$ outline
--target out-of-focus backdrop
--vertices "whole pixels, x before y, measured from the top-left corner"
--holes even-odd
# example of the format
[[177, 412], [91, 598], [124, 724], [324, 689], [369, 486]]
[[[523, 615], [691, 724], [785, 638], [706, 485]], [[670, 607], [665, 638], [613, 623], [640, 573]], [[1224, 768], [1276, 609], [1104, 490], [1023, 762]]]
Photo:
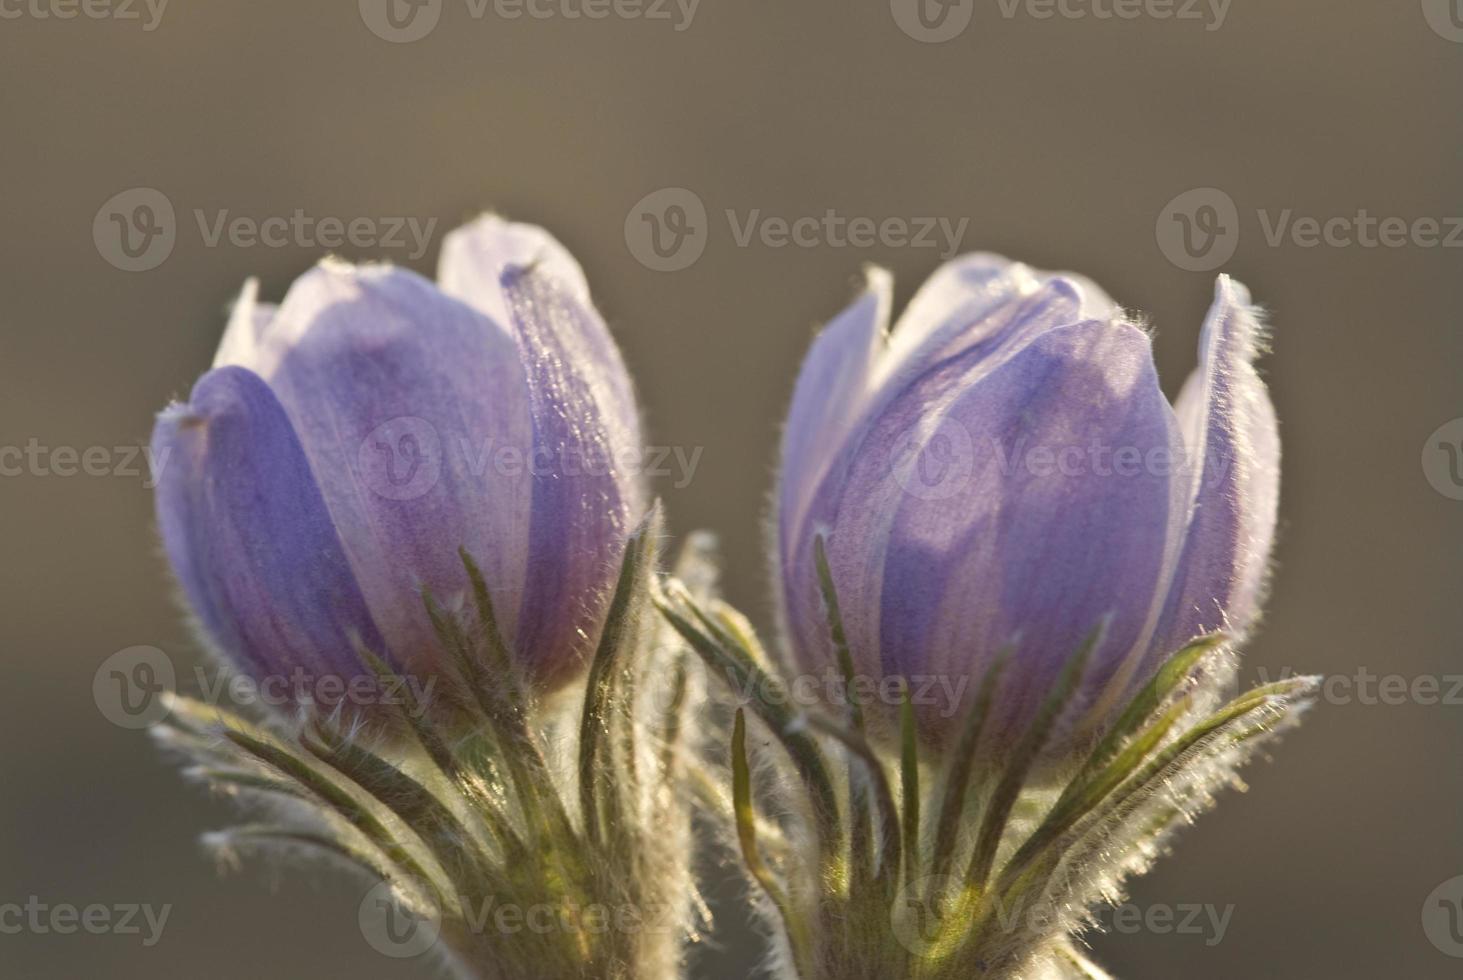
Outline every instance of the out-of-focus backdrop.
[[[1445, 978], [1463, 966], [1463, 835], [1462, 495], [1463, 367], [1463, 5], [1456, 0], [1339, 4], [1326, 0], [958, 0], [770, 3], [723, 0], [464, 0], [199, 3], [186, 0], [0, 0], [0, 522], [0, 605], [5, 673], [0, 702], [0, 973], [7, 977], [418, 977], [425, 968], [373, 952], [356, 925], [360, 888], [329, 875], [272, 874], [253, 865], [221, 878], [195, 840], [233, 814], [181, 780], [141, 733], [113, 725], [95, 704], [92, 679], [109, 654], [139, 644], [159, 647], [190, 673], [197, 652], [179, 618], [156, 542], [146, 468], [137, 456], [155, 411], [208, 367], [229, 301], [249, 274], [276, 300], [342, 223], [355, 234], [335, 252], [432, 271], [443, 232], [486, 207], [549, 227], [580, 257], [641, 389], [652, 442], [701, 455], [658, 485], [678, 535], [705, 526], [722, 532], [729, 597], [770, 624], [759, 546], [780, 416], [814, 327], [841, 308], [866, 262], [893, 269], [901, 301], [953, 249], [1002, 251], [1039, 266], [1081, 270], [1152, 321], [1164, 384], [1172, 395], [1190, 368], [1217, 267], [1241, 277], [1271, 312], [1274, 351], [1263, 362], [1282, 421], [1285, 455], [1279, 563], [1267, 619], [1245, 662], [1248, 681], [1290, 670], [1327, 674], [1326, 694], [1306, 725], [1190, 832], [1093, 945], [1119, 978]], [[700, 955], [701, 976], [749, 977], [761, 952], [755, 932], [733, 905]], [[109, 908], [107, 934], [60, 933], [43, 908]], [[775, 247], [779, 221], [819, 218], [801, 242]], [[875, 226], [871, 244], [822, 223], [827, 213]], [[116, 929], [121, 906], [146, 906], [166, 921]]]

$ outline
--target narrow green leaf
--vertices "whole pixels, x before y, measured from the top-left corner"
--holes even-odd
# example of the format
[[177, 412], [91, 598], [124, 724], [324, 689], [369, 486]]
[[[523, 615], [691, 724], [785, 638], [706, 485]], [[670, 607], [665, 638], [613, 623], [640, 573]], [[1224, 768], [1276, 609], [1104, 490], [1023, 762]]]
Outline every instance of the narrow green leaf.
[[211, 840], [233, 846], [240, 844], [262, 846], [301, 847], [317, 850], [366, 872], [370, 876], [379, 880], [391, 880], [393, 874], [371, 854], [336, 838], [323, 834], [281, 826], [261, 825], [241, 825], [217, 834], [208, 835]]
[[1107, 765], [1080, 783], [1075, 779], [1044, 819], [1042, 823], [1020, 847], [1002, 871], [1002, 880], [1006, 883], [1012, 882], [1043, 849], [1063, 834], [1135, 771], [1145, 758], [1156, 749], [1172, 728], [1191, 707], [1186, 697], [1173, 705], [1127, 743]]
[[221, 734], [246, 753], [296, 782], [354, 828], [358, 830], [407, 876], [423, 881], [433, 880], [421, 865], [383, 824], [352, 794], [309, 763], [278, 743], [257, 738], [246, 732], [226, 727]]
[[815, 817], [818, 822], [825, 863], [829, 863], [841, 849], [842, 835], [836, 792], [823, 754], [814, 740], [796, 729], [794, 717], [785, 703], [768, 699], [767, 693], [777, 688], [777, 682], [746, 655], [724, 646], [683, 616], [658, 596], [655, 606], [702, 659], [712, 673], [721, 676], [734, 695], [746, 698], [746, 702], [777, 737], [799, 771], [809, 792]]
[[478, 614], [479, 625], [488, 662], [492, 665], [495, 681], [490, 684], [475, 659], [464, 665], [471, 676], [464, 676], [472, 685], [474, 694], [481, 697], [489, 692], [501, 690], [511, 710], [521, 719], [524, 712], [525, 696], [518, 669], [501, 634], [492, 599], [482, 572], [465, 548], [459, 547], [459, 556], [468, 575]]
[[907, 683], [902, 690], [901, 711], [901, 774], [903, 845], [905, 880], [907, 885], [912, 885], [918, 877], [921, 863], [919, 846], [921, 817], [918, 760], [918, 734], [910, 692]]
[[733, 778], [733, 810], [744, 866], [770, 899], [783, 921], [801, 977], [810, 979], [813, 975], [801, 968], [809, 949], [805, 932], [801, 927], [786, 894], [762, 858], [757, 845], [756, 821], [751, 789], [751, 775], [746, 746], [746, 722], [744, 709], [738, 708], [735, 714], [731, 751]]
[[1212, 633], [1196, 638], [1164, 662], [1145, 686], [1129, 703], [1090, 755], [1083, 768], [1068, 785], [1061, 802], [1067, 802], [1067, 796], [1085, 784], [1091, 776], [1116, 755], [1123, 741], [1146, 722], [1180, 684], [1189, 678], [1204, 656], [1229, 638], [1223, 633]]
[[1000, 650], [983, 677], [965, 725], [943, 773], [941, 805], [938, 810], [932, 858], [932, 875], [937, 879], [947, 876], [953, 864], [964, 807], [981, 737], [995, 691], [1011, 655], [1011, 648]]
[[643, 524], [627, 541], [616, 586], [606, 616], [599, 643], [590, 667], [581, 719], [578, 764], [578, 776], [581, 811], [585, 834], [592, 843], [600, 843], [604, 835], [602, 803], [615, 803], [614, 793], [604, 793], [603, 781], [596, 777], [601, 738], [608, 730], [607, 713], [615, 684], [616, 661], [633, 628], [635, 594], [642, 584], [642, 566], [649, 543], [650, 531], [648, 524]]
[[574, 831], [541, 749], [528, 726], [526, 685], [501, 636], [490, 593], [480, 569], [465, 549], [459, 547], [459, 556], [468, 575], [478, 613], [484, 657], [492, 667], [491, 677], [465, 643], [448, 644], [454, 654], [457, 668], [481, 715], [496, 737], [521, 805], [531, 824], [542, 826], [542, 807], [548, 807], [552, 824], [550, 830], [566, 842], [573, 839]]
[[821, 593], [831, 641], [846, 686], [847, 710], [853, 729], [858, 732], [863, 733], [863, 720], [862, 707], [855, 695], [854, 688], [856, 673], [842, 618], [839, 600], [827, 558], [825, 540], [821, 533], [814, 536], [814, 553], [816, 572]]
[[[837, 592], [827, 558], [825, 540], [823, 534], [814, 534], [815, 567], [830, 639], [844, 681], [845, 713], [854, 732], [862, 736], [864, 729], [863, 712], [855, 693], [855, 669], [844, 626]], [[849, 798], [851, 895], [855, 903], [871, 888], [876, 872], [871, 814], [868, 786], [851, 756], [846, 778]]]
[[[434, 794], [402, 769], [368, 749], [321, 725], [316, 727], [315, 734], [302, 736], [301, 744], [320, 760], [354, 782], [416, 832], [430, 848], [439, 865], [459, 879], [458, 883], [464, 890], [471, 885], [473, 878], [462, 878], [454, 866], [458, 855], [466, 850], [473, 860], [473, 869], [479, 876], [494, 877], [496, 863], [481, 843]], [[479, 806], [474, 809], [502, 847], [509, 861], [526, 858], [527, 850], [500, 814], [490, 807]]]
[[1009, 816], [1032, 765], [1047, 741], [1063, 709], [1077, 689], [1092, 650], [1105, 630], [1105, 623], [1094, 628], [1066, 664], [1053, 689], [1043, 703], [1032, 723], [1009, 757], [984, 814], [965, 878], [968, 887], [982, 890], [988, 878]]
[[259, 772], [206, 766], [194, 766], [184, 771], [186, 776], [206, 782], [221, 792], [243, 792], [285, 796], [299, 800], [312, 800], [311, 796], [295, 783]]
[[845, 729], [816, 715], [807, 715], [808, 722], [815, 729], [834, 738], [849, 750], [851, 757], [860, 763], [872, 787], [872, 797], [879, 815], [880, 831], [879, 859], [887, 890], [892, 894], [896, 886], [901, 859], [902, 838], [898, 813], [887, 774], [879, 758], [862, 734]]
[[709, 604], [714, 622], [719, 625], [727, 643], [743, 651], [750, 660], [764, 670], [769, 671], [774, 669], [772, 662], [756, 635], [753, 627], [749, 620], [737, 610], [725, 602], [718, 599], [712, 599]]
[[[456, 758], [428, 719], [428, 707], [417, 698], [412, 684], [402, 682], [403, 678], [382, 658], [364, 644], [359, 637], [352, 635], [352, 641], [356, 655], [376, 676], [379, 680], [400, 695], [403, 702], [395, 705], [397, 716], [415, 736], [422, 747], [443, 772], [452, 775], [459, 768]], [[427, 593], [428, 610], [435, 607]]]
[[[1302, 677], [1257, 687], [1236, 698], [1163, 747], [1135, 774], [1123, 779], [1115, 791], [1104, 794], [1096, 806], [1084, 813], [1082, 823], [1087, 828], [1102, 826], [1117, 814], [1134, 810], [1140, 802], [1170, 783], [1173, 774], [1206, 748], [1226, 739], [1234, 742], [1243, 741], [1267, 730], [1267, 725], [1296, 705], [1296, 698], [1304, 698], [1315, 679]], [[1014, 877], [1007, 890], [1028, 892], [1045, 886], [1043, 880], [1056, 865], [1066, 844], [1059, 840], [1047, 842], [1042, 852], [1026, 859], [1027, 869]], [[1183, 714], [1176, 705], [1172, 713], [1174, 721]], [[1123, 762], [1114, 762], [1112, 768], [1118, 770]], [[1086, 833], [1073, 829], [1072, 834]]]
[[1195, 748], [1234, 726], [1239, 739], [1247, 738], [1264, 730], [1264, 725], [1254, 728], [1233, 725], [1255, 712], [1265, 714], [1284, 711], [1293, 705], [1294, 699], [1305, 697], [1314, 685], [1314, 678], [1300, 677], [1256, 687], [1237, 697], [1190, 729], [1155, 755], [1133, 779], [1130, 785], [1133, 791], [1141, 789], [1165, 772], [1168, 767]]
[[663, 786], [670, 787], [674, 784], [675, 760], [679, 751], [684, 709], [686, 705], [689, 681], [689, 674], [686, 654], [682, 653], [675, 658], [670, 690], [671, 694], [662, 718], [660, 777]]

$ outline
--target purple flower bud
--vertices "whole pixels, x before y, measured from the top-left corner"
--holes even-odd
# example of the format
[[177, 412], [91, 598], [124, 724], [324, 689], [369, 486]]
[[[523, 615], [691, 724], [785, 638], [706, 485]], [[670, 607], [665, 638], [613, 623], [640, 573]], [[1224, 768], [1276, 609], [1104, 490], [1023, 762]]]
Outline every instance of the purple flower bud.
[[1095, 627], [1107, 624], [1087, 666], [1080, 695], [1088, 724], [1101, 726], [1188, 639], [1219, 628], [1242, 634], [1257, 613], [1276, 520], [1279, 448], [1273, 407], [1252, 364], [1261, 327], [1244, 288], [1223, 276], [1200, 342], [1200, 364], [1172, 407], [1159, 387], [1148, 338], [1096, 285], [1074, 275], [1041, 273], [995, 256], [970, 254], [937, 270], [889, 332], [890, 281], [882, 272], [872, 274], [865, 292], [817, 337], [798, 379], [783, 444], [776, 534], [785, 627], [799, 669], [822, 674], [835, 662], [815, 564], [815, 536], [823, 535], [855, 669], [861, 676], [909, 678], [923, 736], [939, 743], [970, 708], [979, 680], [1004, 647], [1013, 654], [997, 694], [993, 730], [1007, 742], [1024, 731], [1061, 669]]
[[166, 552], [209, 641], [255, 678], [306, 671], [354, 677], [362, 673], [352, 637], [404, 669], [429, 669], [444, 656], [421, 597], [425, 588], [446, 609], [462, 608], [470, 586], [459, 547], [482, 569], [509, 650], [534, 682], [549, 688], [566, 682], [597, 639], [626, 538], [647, 504], [635, 460], [641, 434], [631, 385], [619, 353], [590, 301], [583, 273], [563, 247], [538, 228], [486, 217], [447, 236], [441, 260], [440, 287], [406, 270], [327, 260], [296, 281], [278, 308], [257, 303], [251, 281], [235, 308], [211, 371], [198, 381], [187, 404], [175, 404], [160, 414], [152, 441], [161, 466], [156, 505]]

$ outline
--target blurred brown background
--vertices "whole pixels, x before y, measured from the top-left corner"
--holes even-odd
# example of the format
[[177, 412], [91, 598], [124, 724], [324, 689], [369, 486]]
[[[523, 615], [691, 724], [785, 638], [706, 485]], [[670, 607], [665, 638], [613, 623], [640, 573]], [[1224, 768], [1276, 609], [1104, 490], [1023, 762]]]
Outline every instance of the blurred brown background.
[[[437, 219], [430, 248], [343, 247], [350, 258], [385, 257], [431, 273], [441, 232], [484, 207], [549, 226], [580, 258], [640, 385], [653, 443], [705, 449], [688, 486], [661, 485], [677, 533], [708, 526], [723, 533], [730, 597], [769, 622], [758, 547], [779, 419], [813, 327], [841, 307], [863, 262], [892, 267], [903, 299], [940, 262], [939, 248], [738, 245], [725, 215], [969, 218], [963, 245], [1088, 274], [1155, 323], [1160, 367], [1171, 394], [1189, 370], [1213, 275], [1178, 268], [1157, 244], [1170, 200], [1194, 188], [1219, 188], [1239, 211], [1232, 271], [1273, 311], [1274, 351], [1264, 364], [1282, 420], [1285, 458], [1279, 567], [1266, 626], [1248, 654], [1247, 678], [1288, 668], [1342, 678], [1300, 731], [1180, 842], [1176, 855], [1132, 890], [1135, 905], [1233, 907], [1224, 935], [1148, 930], [1095, 937], [1099, 958], [1121, 978], [1457, 977], [1463, 943], [1424, 933], [1424, 902], [1463, 868], [1463, 705], [1365, 697], [1357, 673], [1446, 680], [1463, 672], [1459, 591], [1463, 503], [1431, 487], [1422, 454], [1445, 491], [1452, 478], [1430, 432], [1463, 413], [1460, 250], [1267, 241], [1265, 224], [1282, 216], [1444, 218], [1462, 214], [1463, 4], [1232, 0], [1220, 20], [1210, 5], [1139, 8], [1137, 19], [1098, 18], [1112, 3], [1071, 0], [1070, 17], [1006, 0], [928, 7], [925, 20], [957, 36], [930, 44], [903, 0], [864, 3], [701, 0], [693, 16], [574, 18], [581, 0], [556, 0], [544, 19], [442, 0], [435, 29], [411, 43], [387, 41], [383, 5], [332, 2], [170, 3], [162, 12], [5, 0], [0, 14], [0, 445], [107, 449], [114, 471], [149, 434], [152, 413], [209, 365], [230, 298], [251, 273], [274, 300], [323, 249], [293, 237], [281, 247], [210, 244], [194, 215]], [[422, 968], [374, 954], [355, 925], [360, 889], [332, 877], [245, 871], [220, 879], [194, 841], [231, 812], [182, 782], [141, 733], [114, 728], [92, 703], [92, 674], [114, 650], [150, 643], [189, 666], [195, 652], [172, 604], [142, 474], [49, 476], [12, 456], [0, 486], [0, 605], [6, 672], [0, 707], [0, 902], [172, 904], [163, 936], [0, 934], [0, 975], [7, 977], [412, 977]], [[699, 259], [677, 272], [652, 271], [627, 246], [626, 219], [644, 196], [667, 186], [691, 190], [709, 212]], [[173, 249], [159, 265], [130, 273], [98, 213], [112, 196], [136, 187], [158, 191], [175, 210]], [[735, 909], [702, 962], [704, 976], [749, 976], [759, 948]]]

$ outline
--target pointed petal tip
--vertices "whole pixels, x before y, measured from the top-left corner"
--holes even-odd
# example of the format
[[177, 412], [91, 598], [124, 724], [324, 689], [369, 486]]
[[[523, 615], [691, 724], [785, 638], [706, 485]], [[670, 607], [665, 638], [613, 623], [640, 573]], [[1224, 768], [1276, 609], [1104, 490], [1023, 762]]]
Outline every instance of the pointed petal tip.
[[256, 303], [258, 296], [260, 281], [257, 276], [249, 276], [245, 280], [239, 294], [229, 307], [231, 313], [242, 305]]
[[275, 305], [258, 302], [259, 284], [258, 277], [249, 277], [245, 281], [238, 295], [228, 304], [226, 324], [212, 363], [213, 368], [230, 364], [252, 364], [257, 362], [265, 336], [277, 312]]
[[1246, 286], [1227, 273], [1221, 273], [1216, 277], [1215, 290], [1215, 300], [1224, 300], [1235, 306], [1249, 306], [1251, 302], [1251, 294]]
[[486, 212], [448, 233], [444, 238], [439, 258], [438, 279], [446, 291], [496, 307], [482, 292], [491, 287], [507, 288], [509, 268], [546, 268], [554, 280], [582, 302], [589, 302], [589, 287], [583, 271], [563, 244], [549, 231], [538, 225], [511, 221], [494, 212]]
[[1226, 274], [1221, 274], [1216, 278], [1213, 302], [1206, 316], [1200, 336], [1199, 346], [1201, 367], [1211, 357], [1221, 356], [1218, 351], [1225, 348], [1231, 352], [1230, 357], [1246, 364], [1251, 364], [1268, 349], [1268, 325], [1265, 311], [1253, 302], [1248, 287]]
[[863, 279], [862, 292], [871, 293], [881, 297], [892, 295], [893, 287], [893, 275], [891, 271], [879, 265], [867, 262], [862, 269]]
[[172, 400], [155, 414], [156, 424], [160, 426], [166, 424], [180, 426], [188, 424], [190, 420], [198, 416], [188, 402], [180, 400]]

